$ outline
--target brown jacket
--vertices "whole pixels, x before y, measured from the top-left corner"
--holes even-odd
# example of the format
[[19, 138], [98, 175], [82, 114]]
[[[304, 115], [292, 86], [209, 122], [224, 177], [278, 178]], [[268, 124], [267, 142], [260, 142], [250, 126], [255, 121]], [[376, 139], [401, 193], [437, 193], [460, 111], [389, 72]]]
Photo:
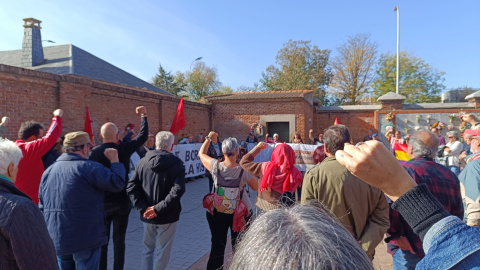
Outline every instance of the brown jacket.
[[389, 227], [389, 206], [385, 197], [382, 191], [367, 184], [354, 176], [332, 156], [326, 158], [323, 162], [308, 170], [304, 177], [301, 201], [303, 203], [309, 203], [310, 200], [315, 200], [320, 202], [336, 216], [346, 229], [350, 231], [356, 240], [361, 242], [362, 248], [372, 260], [374, 254], [375, 248], [382, 240], [384, 235]]

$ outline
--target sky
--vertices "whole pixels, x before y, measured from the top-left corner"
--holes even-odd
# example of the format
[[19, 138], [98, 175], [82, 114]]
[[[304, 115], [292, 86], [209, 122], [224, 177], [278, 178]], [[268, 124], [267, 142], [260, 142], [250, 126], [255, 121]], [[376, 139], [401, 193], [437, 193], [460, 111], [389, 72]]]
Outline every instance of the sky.
[[446, 90], [466, 86], [480, 89], [480, 0], [453, 1], [409, 0], [400, 1], [378, 0], [297, 1], [271, 0], [258, 1], [244, 0], [167, 1], [159, 0], [115, 1], [108, 0], [58, 1], [51, 0], [37, 1], [22, 1], [0, 0], [0, 51], [21, 49], [23, 34], [23, 18], [33, 17], [42, 21], [42, 39], [56, 41], [55, 45], [44, 41], [44, 46], [72, 44], [148, 82], [154, 77], [160, 64], [168, 71], [188, 71], [196, 58], [201, 57], [205, 64], [216, 68], [222, 83], [235, 89], [240, 86], [252, 86], [260, 80], [262, 72], [270, 65], [275, 64], [275, 56], [288, 40], [309, 40], [321, 49], [332, 49], [332, 58], [336, 54], [335, 50], [351, 36], [365, 33], [371, 35], [371, 40], [377, 42], [379, 54], [388, 52], [396, 53], [397, 17], [394, 7], [398, 5], [400, 12], [400, 50], [407, 50], [439, 71], [444, 71]]

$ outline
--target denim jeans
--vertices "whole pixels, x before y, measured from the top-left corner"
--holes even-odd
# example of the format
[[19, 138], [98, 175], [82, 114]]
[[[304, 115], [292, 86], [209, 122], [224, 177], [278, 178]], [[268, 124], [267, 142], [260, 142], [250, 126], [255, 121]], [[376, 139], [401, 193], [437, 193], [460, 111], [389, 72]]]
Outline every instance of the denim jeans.
[[[110, 228], [113, 222], [113, 234], [112, 238], [113, 242], [114, 259], [113, 268], [115, 270], [123, 270], [124, 266], [125, 256], [125, 237], [128, 224], [129, 215], [131, 210], [130, 203], [118, 210], [116, 209], [112, 211], [106, 210], [106, 216], [105, 220], [107, 228], [107, 235], [110, 240]], [[106, 270], [108, 262], [108, 243], [102, 247], [101, 252], [100, 266], [99, 270]]]
[[458, 176], [460, 172], [460, 168], [457, 166], [451, 166], [447, 167], [458, 177]]
[[171, 250], [174, 239], [175, 231], [176, 233], [177, 222], [167, 224], [156, 224], [144, 223], [144, 248], [142, 268], [144, 270], [154, 270], [166, 269], [167, 265], [169, 261], [170, 255]]
[[91, 270], [98, 269], [99, 266], [101, 249], [100, 247], [89, 250], [78, 252], [72, 254], [66, 255], [57, 255], [58, 266], [60, 270]]
[[416, 266], [416, 265], [421, 259], [415, 254], [413, 254], [409, 251], [405, 251], [399, 248], [398, 248], [396, 252], [394, 253], [393, 258], [393, 266], [394, 270], [414, 270]]

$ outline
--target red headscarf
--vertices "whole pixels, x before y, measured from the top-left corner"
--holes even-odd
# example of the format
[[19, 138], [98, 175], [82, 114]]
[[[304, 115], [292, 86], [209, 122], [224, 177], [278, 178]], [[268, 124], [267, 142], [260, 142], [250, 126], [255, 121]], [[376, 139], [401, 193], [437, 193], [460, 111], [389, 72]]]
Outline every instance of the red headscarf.
[[294, 166], [295, 162], [295, 151], [288, 145], [283, 143], [276, 146], [273, 151], [269, 162], [263, 162], [262, 167], [263, 175], [260, 186], [260, 192], [265, 191], [269, 187], [278, 192], [281, 193], [288, 191], [294, 192], [298, 186], [302, 183], [303, 179], [301, 172]]

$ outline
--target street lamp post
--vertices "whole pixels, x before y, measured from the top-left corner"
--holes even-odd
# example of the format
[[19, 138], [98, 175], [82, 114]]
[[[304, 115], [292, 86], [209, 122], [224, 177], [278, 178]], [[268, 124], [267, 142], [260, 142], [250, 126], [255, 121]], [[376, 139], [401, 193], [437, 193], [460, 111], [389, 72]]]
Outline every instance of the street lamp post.
[[394, 11], [396, 11], [397, 15], [397, 49], [396, 53], [397, 58], [396, 65], [396, 94], [399, 94], [399, 69], [400, 57], [399, 52], [400, 34], [400, 16], [399, 7], [397, 6], [395, 6]]
[[[190, 74], [191, 72], [192, 66], [195, 62], [199, 61], [204, 57], [197, 57], [196, 59], [191, 62], [190, 69]], [[189, 100], [192, 101], [192, 93], [193, 87], [190, 86], [189, 93], [190, 91], [189, 96]]]
[[199, 57], [194, 60], [192, 62], [190, 66], [190, 72], [191, 70], [193, 63], [195, 63], [195, 62], [200, 60], [204, 57]]

